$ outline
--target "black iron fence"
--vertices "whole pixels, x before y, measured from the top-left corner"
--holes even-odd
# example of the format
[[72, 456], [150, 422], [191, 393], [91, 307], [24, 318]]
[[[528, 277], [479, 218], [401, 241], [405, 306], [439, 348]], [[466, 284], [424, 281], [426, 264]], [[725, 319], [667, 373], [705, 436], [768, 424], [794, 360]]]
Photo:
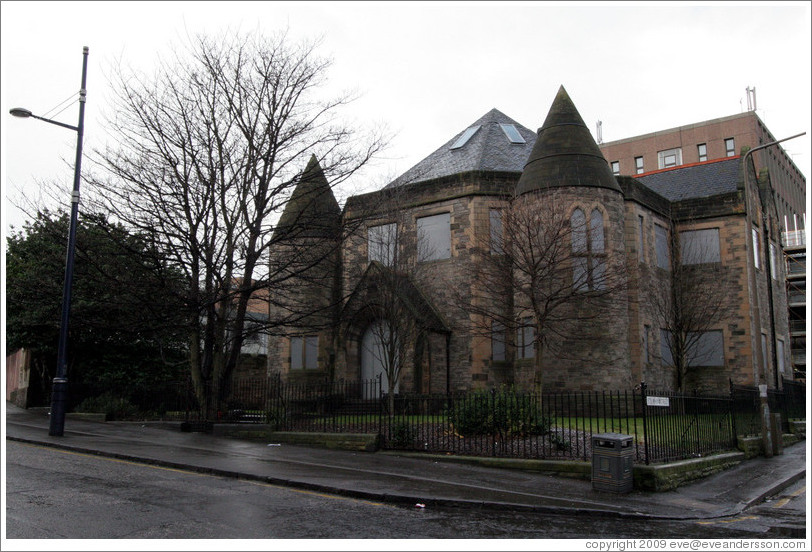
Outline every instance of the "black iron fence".
[[[502, 389], [438, 395], [397, 395], [390, 401], [380, 380], [295, 385], [272, 379], [235, 379], [227, 390], [204, 386], [196, 392], [190, 382], [124, 388], [71, 385], [70, 396], [72, 409], [107, 413], [110, 419], [143, 419], [214, 423], [262, 423], [277, 431], [349, 433], [373, 433], [381, 436], [384, 448], [466, 455], [544, 459], [555, 458], [591, 460], [592, 436], [603, 433], [619, 433], [633, 436], [636, 462], [648, 463], [698, 457], [737, 448], [737, 435], [759, 435], [761, 431], [761, 400], [757, 389], [731, 385], [729, 394], [717, 396], [654, 391], [641, 384], [632, 390], [616, 392], [565, 392], [534, 394]], [[783, 380], [781, 391], [771, 390], [768, 398], [771, 411], [781, 413], [786, 432], [790, 420], [805, 417], [805, 385]]]
[[641, 412], [642, 424], [642, 435], [644, 443], [643, 460], [647, 463], [661, 461], [669, 461], [704, 456], [737, 448], [737, 430], [730, 396], [719, 396], [648, 391], [643, 384], [641, 392], [645, 405]]
[[[738, 435], [747, 436], [753, 436], [760, 435], [762, 431], [762, 415], [761, 398], [759, 389], [754, 387], [734, 385], [731, 382], [730, 393], [731, 408], [734, 414], [735, 426]], [[790, 431], [790, 421], [805, 419], [806, 411], [806, 384], [782, 378], [781, 390], [767, 389], [767, 402], [770, 412], [780, 414], [782, 429], [785, 433]]]

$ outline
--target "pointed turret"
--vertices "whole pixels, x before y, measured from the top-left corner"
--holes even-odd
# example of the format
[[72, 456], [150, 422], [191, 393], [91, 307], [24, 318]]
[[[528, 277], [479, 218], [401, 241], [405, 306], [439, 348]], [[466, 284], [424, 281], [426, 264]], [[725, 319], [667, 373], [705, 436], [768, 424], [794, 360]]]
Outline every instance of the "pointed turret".
[[516, 195], [534, 191], [557, 187], [581, 186], [606, 188], [621, 192], [620, 188], [599, 148], [563, 86], [561, 86], [554, 100], [543, 126], [539, 129], [536, 141], [516, 188]]
[[275, 231], [274, 240], [297, 237], [335, 238], [340, 235], [340, 220], [341, 212], [332, 190], [315, 155], [313, 155], [310, 160], [290, 198], [280, 218]]

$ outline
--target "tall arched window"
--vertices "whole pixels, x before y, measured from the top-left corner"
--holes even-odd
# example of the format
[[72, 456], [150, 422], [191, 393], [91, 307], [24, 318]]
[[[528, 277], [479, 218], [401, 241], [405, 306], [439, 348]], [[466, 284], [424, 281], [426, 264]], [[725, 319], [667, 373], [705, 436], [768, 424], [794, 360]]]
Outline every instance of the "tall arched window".
[[576, 207], [571, 216], [572, 245], [573, 261], [573, 284], [576, 290], [582, 291], [604, 289], [606, 285], [606, 263], [604, 229], [602, 212], [596, 208], [591, 211], [588, 226], [584, 211]]
[[576, 290], [584, 290], [588, 289], [588, 246], [586, 220], [584, 212], [579, 208], [573, 211], [571, 217], [573, 276], [573, 285]]
[[604, 239], [603, 216], [600, 210], [596, 208], [592, 212], [590, 218], [589, 239], [590, 237], [590, 248], [591, 252], [596, 254], [600, 253], [604, 253]]
[[606, 263], [604, 233], [603, 213], [596, 208], [591, 212], [589, 232], [590, 236], [590, 289], [604, 289], [606, 286]]

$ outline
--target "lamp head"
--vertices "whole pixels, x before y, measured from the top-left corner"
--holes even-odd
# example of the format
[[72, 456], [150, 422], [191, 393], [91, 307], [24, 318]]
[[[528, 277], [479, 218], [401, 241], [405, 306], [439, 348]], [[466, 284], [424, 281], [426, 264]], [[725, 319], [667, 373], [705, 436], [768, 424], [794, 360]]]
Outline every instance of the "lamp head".
[[18, 107], [10, 109], [10, 114], [16, 117], [27, 118], [32, 116], [32, 112], [27, 109]]

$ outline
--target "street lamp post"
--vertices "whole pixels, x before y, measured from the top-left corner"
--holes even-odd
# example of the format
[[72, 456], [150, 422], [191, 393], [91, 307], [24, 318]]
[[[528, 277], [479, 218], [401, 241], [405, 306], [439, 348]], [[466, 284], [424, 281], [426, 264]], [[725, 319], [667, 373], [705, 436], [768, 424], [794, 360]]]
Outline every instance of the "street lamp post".
[[83, 63], [81, 85], [79, 96], [79, 117], [77, 127], [35, 115], [31, 111], [24, 108], [14, 108], [9, 111], [14, 116], [26, 118], [30, 117], [76, 131], [77, 138], [73, 189], [71, 199], [71, 213], [63, 293], [56, 373], [52, 383], [52, 390], [49, 435], [62, 436], [64, 432], [64, 424], [68, 391], [67, 366], [67, 345], [74, 262], [74, 257], [79, 207], [81, 167], [86, 91], [87, 59], [89, 48], [85, 46], [83, 50]]

